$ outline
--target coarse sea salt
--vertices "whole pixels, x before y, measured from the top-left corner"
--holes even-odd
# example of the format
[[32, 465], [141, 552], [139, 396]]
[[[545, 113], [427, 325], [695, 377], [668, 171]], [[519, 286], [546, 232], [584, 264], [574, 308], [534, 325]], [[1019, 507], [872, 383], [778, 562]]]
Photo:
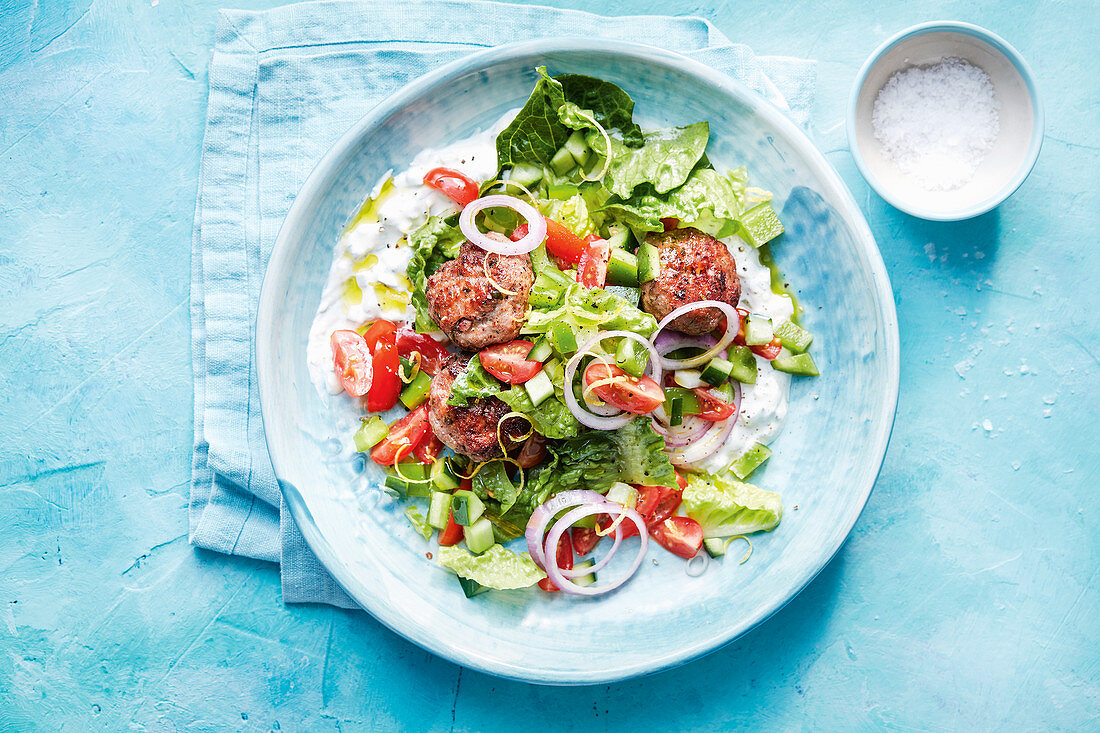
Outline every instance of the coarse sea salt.
[[872, 123], [875, 136], [881, 144], [884, 158], [894, 163], [903, 174], [913, 177], [924, 189], [932, 191], [951, 191], [969, 182], [999, 133], [998, 103], [992, 82], [986, 72], [963, 59], [950, 57], [931, 65], [914, 67], [895, 73], [878, 93], [873, 108]]

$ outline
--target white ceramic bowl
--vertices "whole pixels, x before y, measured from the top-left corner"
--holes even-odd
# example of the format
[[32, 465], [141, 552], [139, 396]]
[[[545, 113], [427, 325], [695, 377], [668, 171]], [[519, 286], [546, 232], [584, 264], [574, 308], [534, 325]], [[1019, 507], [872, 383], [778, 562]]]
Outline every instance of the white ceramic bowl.
[[[995, 34], [972, 24], [936, 21], [906, 29], [883, 43], [869, 58], [860, 70], [850, 96], [847, 124], [849, 147], [861, 173], [876, 192], [895, 207], [920, 218], [934, 220], [959, 220], [979, 215], [999, 205], [1021, 185], [1034, 166], [1042, 142], [1044, 127], [1043, 109], [1029, 67], [1016, 50]], [[895, 73], [912, 67], [933, 64], [947, 57], [963, 58], [989, 74], [999, 106], [1000, 132], [971, 180], [959, 188], [947, 191], [928, 191], [913, 178], [902, 173], [894, 163], [884, 158], [881, 145], [873, 133], [872, 110], [879, 91]]]

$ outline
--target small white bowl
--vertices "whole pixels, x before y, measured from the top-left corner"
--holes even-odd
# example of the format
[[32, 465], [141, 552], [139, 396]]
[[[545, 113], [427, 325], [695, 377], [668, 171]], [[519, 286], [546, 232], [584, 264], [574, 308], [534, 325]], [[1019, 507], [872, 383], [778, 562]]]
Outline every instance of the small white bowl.
[[[904, 30], [881, 45], [868, 59], [859, 72], [848, 103], [847, 130], [850, 150], [862, 175], [880, 196], [897, 208], [919, 218], [944, 221], [966, 219], [987, 212], [1005, 200], [1022, 184], [1034, 165], [1042, 143], [1044, 128], [1043, 110], [1030, 69], [1018, 52], [998, 36], [975, 25], [937, 20]], [[878, 93], [894, 73], [916, 66], [934, 64], [947, 57], [963, 58], [988, 73], [998, 101], [1000, 132], [970, 182], [950, 191], [928, 191], [913, 178], [902, 173], [894, 163], [885, 159], [872, 127], [872, 110]]]

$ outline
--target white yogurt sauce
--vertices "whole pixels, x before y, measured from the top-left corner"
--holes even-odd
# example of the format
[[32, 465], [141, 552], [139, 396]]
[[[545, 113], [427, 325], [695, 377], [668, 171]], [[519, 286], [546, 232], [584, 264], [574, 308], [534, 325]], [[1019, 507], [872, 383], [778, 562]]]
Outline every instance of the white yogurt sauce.
[[[451, 199], [421, 183], [425, 174], [434, 167], [451, 167], [478, 181], [488, 180], [497, 173], [495, 139], [517, 112], [513, 109], [500, 118], [492, 127], [446, 147], [420, 151], [407, 170], [393, 177], [393, 188], [377, 207], [377, 221], [364, 221], [345, 232], [335, 247], [333, 263], [309, 336], [307, 356], [312, 381], [319, 393], [337, 395], [343, 390], [333, 370], [330, 337], [333, 331], [356, 328], [380, 317], [411, 322], [415, 316], [414, 308], [390, 303], [385, 307], [375, 295], [374, 286], [377, 282], [403, 294], [410, 288], [405, 273], [413, 252], [403, 239], [434, 213], [453, 213], [456, 209]], [[727, 442], [718, 451], [692, 467], [714, 473], [722, 471], [756, 442], [768, 444], [778, 436], [786, 415], [789, 376], [773, 369], [769, 361], [757, 356], [758, 377], [755, 385], [743, 385], [739, 418]], [[794, 308], [790, 298], [771, 291], [771, 271], [761, 263], [757, 251], [737, 236], [723, 239], [733, 254], [741, 282], [740, 308], [769, 317], [775, 325], [792, 316]], [[353, 276], [362, 293], [361, 303], [351, 303], [344, 297], [345, 283]], [[356, 272], [354, 265], [373, 254], [378, 260]], [[372, 197], [377, 197], [389, 174], [376, 184]]]

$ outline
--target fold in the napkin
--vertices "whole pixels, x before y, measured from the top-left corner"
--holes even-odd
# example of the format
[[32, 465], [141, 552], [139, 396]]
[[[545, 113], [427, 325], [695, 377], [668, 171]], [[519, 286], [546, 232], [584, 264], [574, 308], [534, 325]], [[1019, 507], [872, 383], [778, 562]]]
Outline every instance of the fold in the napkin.
[[291, 5], [264, 12], [224, 10], [209, 71], [210, 87], [193, 239], [191, 302], [195, 396], [195, 430], [190, 512], [190, 542], [215, 551], [280, 563], [284, 602], [322, 602], [343, 607], [357, 607], [314, 557], [291, 518], [277, 486], [265, 444], [256, 387], [253, 342], [257, 302], [266, 262], [282, 221], [304, 179], [332, 143], [374, 105], [419, 76], [466, 54], [518, 39], [570, 36], [603, 37], [645, 43], [677, 51], [741, 80], [806, 127], [814, 92], [814, 62], [794, 58], [757, 56], [746, 46], [733, 44], [705, 20], [687, 17], [641, 16], [610, 18], [577, 11], [459, 0], [405, 2], [320, 2]]

